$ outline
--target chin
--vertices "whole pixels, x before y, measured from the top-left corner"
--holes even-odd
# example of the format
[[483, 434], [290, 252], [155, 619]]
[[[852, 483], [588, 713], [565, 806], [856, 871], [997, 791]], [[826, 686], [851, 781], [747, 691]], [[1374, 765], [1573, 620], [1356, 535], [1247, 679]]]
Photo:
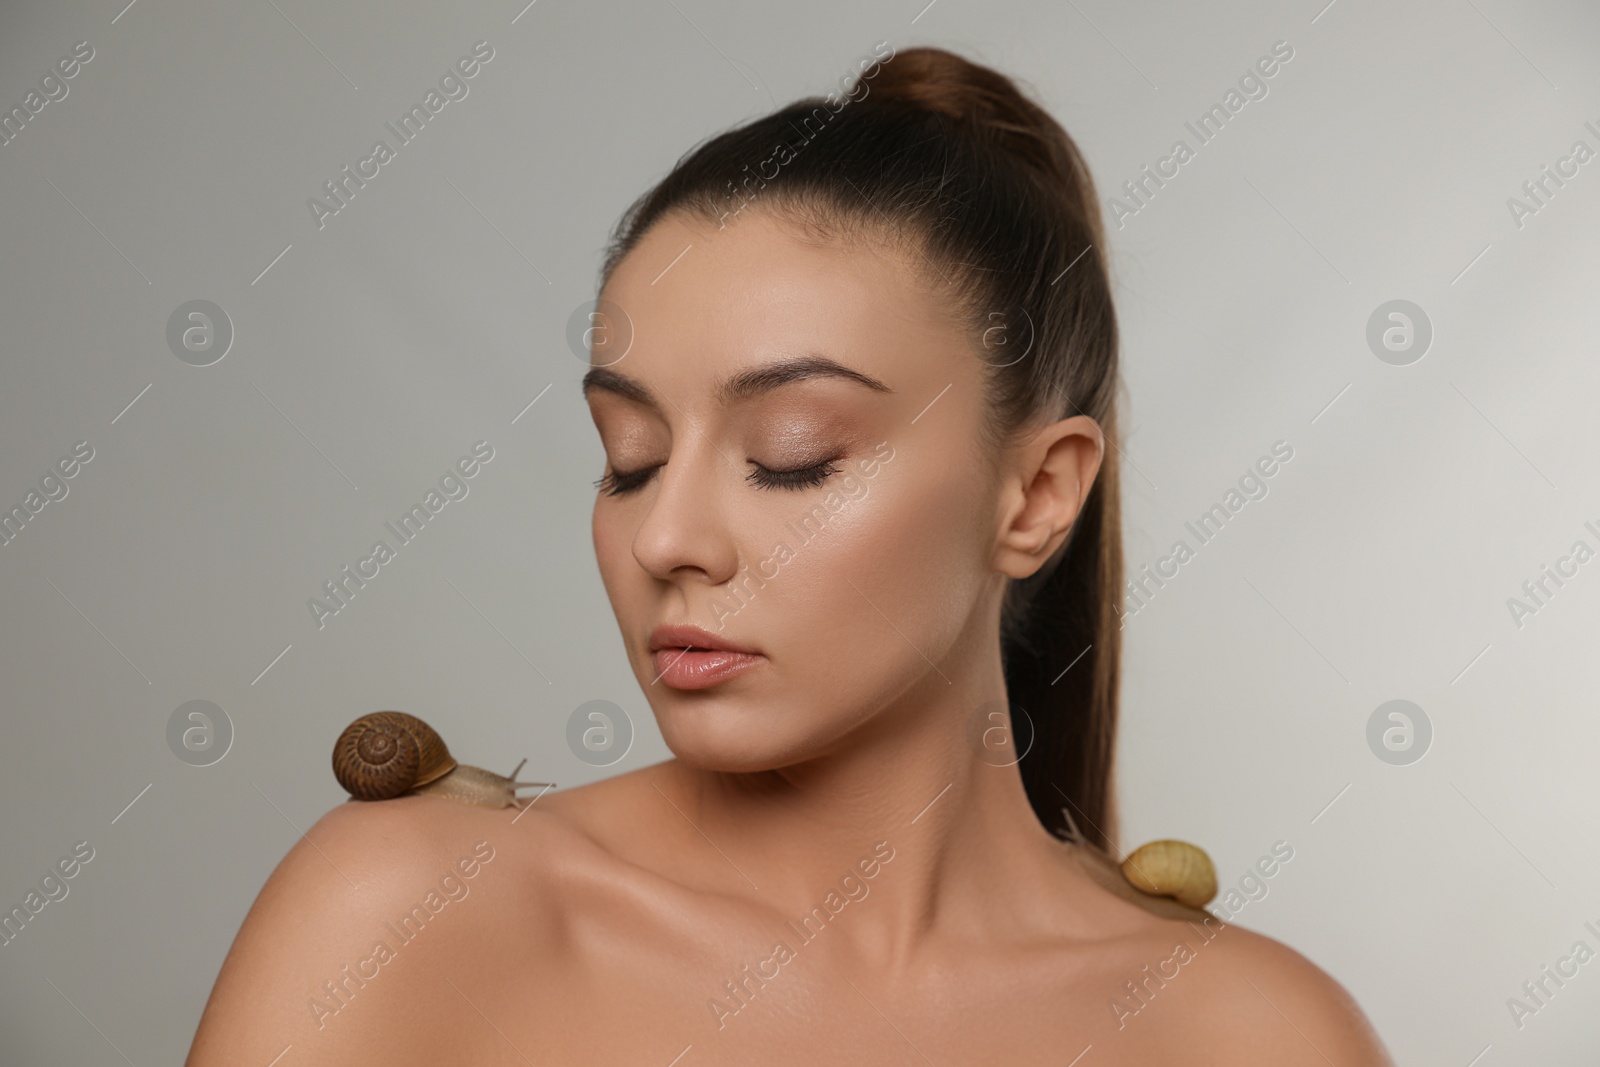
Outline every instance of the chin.
[[731, 701], [674, 701], [670, 707], [656, 711], [656, 719], [664, 741], [677, 759], [700, 770], [727, 773], [758, 773], [772, 770], [804, 760], [809, 747], [803, 739], [785, 739], [773, 730], [774, 709], [754, 709], [747, 703], [737, 708]]

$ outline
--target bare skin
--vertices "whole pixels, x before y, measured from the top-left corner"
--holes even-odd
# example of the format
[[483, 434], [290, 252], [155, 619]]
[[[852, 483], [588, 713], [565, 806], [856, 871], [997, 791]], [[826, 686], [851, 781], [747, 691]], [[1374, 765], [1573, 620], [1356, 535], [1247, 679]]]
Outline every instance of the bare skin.
[[[1034, 427], [999, 457], [979, 446], [983, 368], [963, 331], [905, 256], [809, 241], [757, 210], [728, 227], [664, 219], [619, 267], [603, 295], [627, 311], [635, 334], [626, 356], [597, 342], [594, 362], [618, 375], [587, 390], [611, 473], [639, 475], [632, 491], [599, 494], [592, 522], [597, 558], [630, 663], [675, 759], [582, 787], [547, 794], [525, 811], [490, 811], [431, 796], [341, 805], [318, 822], [268, 880], [225, 962], [188, 1061], [191, 1067], [236, 1063], [327, 1064], [975, 1064], [1390, 1064], [1358, 1007], [1335, 981], [1291, 949], [1237, 927], [1163, 919], [1100, 888], [1032, 813], [1015, 766], [992, 767], [967, 740], [974, 715], [1005, 696], [997, 632], [1006, 579], [1029, 575], [1063, 542], [1098, 472], [1105, 443], [1097, 425], [1081, 416]], [[696, 624], [760, 654], [750, 668], [706, 689], [674, 688], [648, 647], [653, 627]], [[753, 367], [817, 353], [882, 385], [816, 372], [733, 400], [718, 385]], [[762, 488], [762, 472], [811, 468], [831, 459], [834, 469], [797, 488]], [[809, 514], [827, 517], [804, 543], [791, 532]], [[393, 928], [421, 903], [413, 940]]]

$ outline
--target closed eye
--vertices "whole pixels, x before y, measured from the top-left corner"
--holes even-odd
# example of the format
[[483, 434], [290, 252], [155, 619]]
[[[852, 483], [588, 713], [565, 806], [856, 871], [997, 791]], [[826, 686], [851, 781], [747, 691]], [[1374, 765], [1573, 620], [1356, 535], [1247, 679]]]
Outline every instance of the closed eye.
[[833, 458], [811, 466], [784, 471], [775, 471], [753, 462], [754, 468], [746, 479], [761, 488], [805, 489], [819, 485], [829, 476], [838, 472]]
[[[760, 489], [781, 489], [798, 490], [815, 487], [821, 484], [831, 475], [839, 472], [836, 462], [838, 456], [813, 465], [787, 470], [773, 470], [751, 460], [753, 469], [745, 478]], [[609, 496], [630, 494], [644, 488], [661, 464], [628, 472], [613, 469], [594, 482], [595, 487]]]
[[593, 483], [597, 489], [611, 496], [627, 494], [638, 490], [646, 484], [657, 467], [647, 467], [635, 472], [623, 472], [612, 469]]

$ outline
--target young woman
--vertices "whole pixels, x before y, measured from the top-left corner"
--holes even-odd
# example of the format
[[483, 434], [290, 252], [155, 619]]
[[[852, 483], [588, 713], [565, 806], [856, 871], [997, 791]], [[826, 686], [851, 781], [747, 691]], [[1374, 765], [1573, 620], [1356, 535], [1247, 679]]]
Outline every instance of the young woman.
[[[596, 557], [630, 663], [675, 759], [499, 812], [429, 795], [341, 805], [283, 859], [243, 924], [200, 1024], [189, 1065], [418, 1064], [1185, 1064], [1370, 1065], [1390, 1062], [1352, 998], [1322, 971], [1282, 944], [1215, 920], [1168, 918], [1106, 889], [1082, 860], [1116, 847], [1111, 795], [1122, 575], [1117, 478], [1117, 337], [1096, 198], [1084, 162], [1062, 128], [1003, 75], [940, 49], [881, 50], [844, 96], [806, 99], [699, 145], [624, 215], [602, 271], [600, 331], [583, 388], [608, 459], [592, 514]], [[1021, 757], [996, 758], [997, 730]]]

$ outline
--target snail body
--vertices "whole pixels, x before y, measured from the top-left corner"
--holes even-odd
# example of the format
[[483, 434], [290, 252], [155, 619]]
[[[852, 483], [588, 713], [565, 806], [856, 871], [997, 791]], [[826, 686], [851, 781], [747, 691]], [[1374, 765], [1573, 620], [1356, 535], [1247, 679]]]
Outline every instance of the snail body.
[[380, 800], [415, 794], [431, 794], [490, 808], [517, 807], [519, 787], [552, 787], [554, 783], [516, 781], [521, 764], [507, 777], [456, 761], [438, 733], [423, 720], [400, 711], [380, 711], [364, 715], [352, 722], [340, 735], [334, 747], [332, 762], [336, 780], [356, 800]]

